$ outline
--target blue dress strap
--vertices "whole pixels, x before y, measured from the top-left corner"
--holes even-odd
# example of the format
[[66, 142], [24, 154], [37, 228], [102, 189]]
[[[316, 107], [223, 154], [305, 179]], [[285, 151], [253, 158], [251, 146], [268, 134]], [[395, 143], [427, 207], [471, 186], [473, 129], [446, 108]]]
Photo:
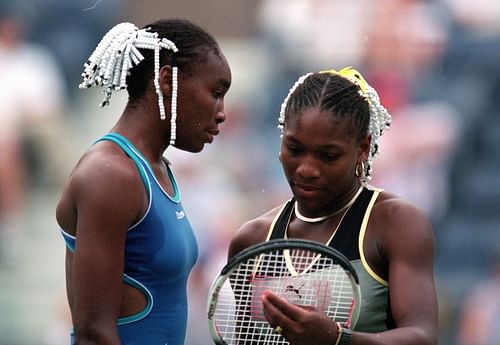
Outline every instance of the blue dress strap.
[[145, 186], [149, 196], [151, 193], [151, 189], [148, 177], [144, 167], [141, 163], [141, 159], [138, 157], [137, 150], [126, 138], [117, 133], [109, 133], [94, 142], [94, 144], [98, 142], [106, 140], [111, 141], [118, 145], [127, 155], [127, 156], [131, 158], [137, 167], [142, 180], [144, 185]]

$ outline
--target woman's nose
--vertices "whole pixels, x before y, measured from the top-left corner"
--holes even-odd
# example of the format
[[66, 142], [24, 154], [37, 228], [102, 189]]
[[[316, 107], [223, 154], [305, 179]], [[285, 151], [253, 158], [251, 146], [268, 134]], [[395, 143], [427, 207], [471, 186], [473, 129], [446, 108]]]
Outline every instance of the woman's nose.
[[217, 123], [221, 123], [225, 121], [227, 117], [226, 112], [223, 110], [219, 111], [218, 111], [216, 115], [216, 121]]
[[307, 156], [305, 156], [301, 161], [298, 166], [297, 169], [297, 174], [299, 174], [302, 178], [307, 179], [316, 178], [320, 176], [320, 173], [314, 158]]

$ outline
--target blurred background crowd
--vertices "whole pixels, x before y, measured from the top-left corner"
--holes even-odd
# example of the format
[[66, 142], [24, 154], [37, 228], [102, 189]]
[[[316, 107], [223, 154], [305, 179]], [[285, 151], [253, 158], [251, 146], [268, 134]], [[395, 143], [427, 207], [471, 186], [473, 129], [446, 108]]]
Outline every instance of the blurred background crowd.
[[430, 216], [436, 233], [436, 278], [440, 308], [440, 345], [500, 345], [500, 106], [500, 4], [499, 0], [273, 0], [146, 0], [138, 2], [121, 0], [0, 0], [0, 345], [68, 345], [69, 318], [64, 285], [64, 245], [55, 222], [55, 204], [67, 176], [83, 151], [115, 122], [126, 101], [126, 93], [116, 95], [108, 108], [99, 108], [100, 90], [78, 90], [82, 66], [104, 33], [120, 21], [129, 21], [141, 26], [161, 17], [185, 17], [203, 26], [218, 39], [233, 70], [233, 84], [226, 100], [227, 119], [216, 142], [197, 155], [169, 148], [167, 152], [180, 186], [183, 202], [198, 237], [200, 256], [190, 281], [190, 319], [186, 345], [210, 345], [206, 316], [207, 291], [218, 270], [224, 265], [228, 240], [242, 223], [291, 197], [278, 161], [279, 133], [277, 119], [281, 102], [298, 76], [311, 71], [356, 66], [377, 91], [393, 118], [392, 128], [382, 139], [380, 153], [374, 164], [372, 184], [392, 191], [414, 202]]

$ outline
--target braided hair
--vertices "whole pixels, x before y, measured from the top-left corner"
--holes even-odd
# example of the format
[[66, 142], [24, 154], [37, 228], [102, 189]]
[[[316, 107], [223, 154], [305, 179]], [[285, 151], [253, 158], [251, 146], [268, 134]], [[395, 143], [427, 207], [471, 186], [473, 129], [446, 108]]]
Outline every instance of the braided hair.
[[[152, 23], [145, 26], [149, 31], [156, 32], [159, 37], [164, 37], [175, 42], [178, 51], [174, 54], [170, 51], [162, 51], [160, 59], [160, 66], [167, 65], [176, 66], [183, 73], [187, 75], [191, 75], [192, 69], [195, 65], [207, 62], [209, 53], [213, 53], [220, 57], [220, 50], [218, 44], [211, 35], [198, 26], [186, 20], [178, 19], [173, 19], [169, 20], [160, 20]], [[127, 91], [131, 100], [140, 97], [144, 94], [147, 84], [154, 76], [153, 66], [154, 67], [153, 51], [145, 50], [141, 51], [145, 58], [140, 65], [135, 66], [130, 70], [130, 74], [127, 78]]]
[[283, 132], [286, 119], [289, 114], [299, 114], [307, 109], [317, 107], [322, 111], [328, 112], [339, 118], [350, 119], [357, 132], [357, 139], [359, 143], [367, 134], [371, 135], [370, 151], [366, 160], [362, 165], [362, 171], [359, 177], [362, 183], [366, 184], [371, 178], [372, 163], [374, 158], [379, 152], [379, 141], [384, 131], [390, 127], [391, 117], [381, 104], [377, 92], [366, 82], [358, 71], [349, 67], [338, 71], [333, 70], [314, 73], [308, 73], [300, 77], [290, 90], [281, 107], [278, 128]]
[[172, 65], [171, 124], [170, 145], [174, 144], [176, 139], [177, 87], [178, 71], [190, 75], [193, 66], [206, 60], [210, 51], [220, 56], [219, 46], [213, 37], [200, 27], [186, 20], [178, 19], [164, 19], [149, 24], [140, 29], [131, 23], [121, 23], [113, 27], [102, 39], [84, 66], [80, 88], [87, 88], [97, 86], [102, 87], [105, 94], [101, 107], [108, 105], [113, 92], [127, 88], [130, 102], [134, 102], [145, 94], [149, 82], [153, 79], [158, 99], [159, 112], [162, 120], [166, 118], [162, 93], [159, 84], [159, 71], [162, 65]]

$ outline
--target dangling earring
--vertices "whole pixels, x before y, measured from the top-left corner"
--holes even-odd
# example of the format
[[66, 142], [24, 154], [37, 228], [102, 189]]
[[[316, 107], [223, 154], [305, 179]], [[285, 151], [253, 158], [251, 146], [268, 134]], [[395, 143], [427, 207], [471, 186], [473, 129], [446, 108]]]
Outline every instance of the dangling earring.
[[281, 162], [281, 151], [279, 151], [278, 156], [279, 161]]
[[362, 178], [364, 175], [365, 168], [364, 167], [364, 162], [362, 161], [358, 163], [357, 162], [355, 169], [355, 174], [358, 178]]

